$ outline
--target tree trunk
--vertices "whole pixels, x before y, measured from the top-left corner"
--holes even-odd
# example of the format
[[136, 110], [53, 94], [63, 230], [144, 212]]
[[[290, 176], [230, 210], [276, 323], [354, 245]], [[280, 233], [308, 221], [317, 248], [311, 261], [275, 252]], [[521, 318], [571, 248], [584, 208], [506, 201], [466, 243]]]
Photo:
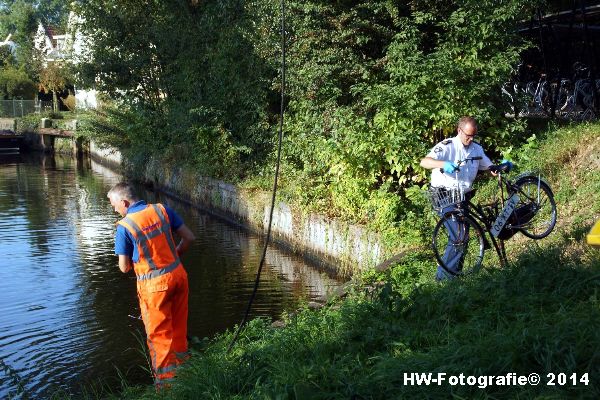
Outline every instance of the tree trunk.
[[56, 93], [56, 91], [53, 91], [53, 110], [56, 114], [57, 113], [59, 112], [58, 101], [58, 97]]

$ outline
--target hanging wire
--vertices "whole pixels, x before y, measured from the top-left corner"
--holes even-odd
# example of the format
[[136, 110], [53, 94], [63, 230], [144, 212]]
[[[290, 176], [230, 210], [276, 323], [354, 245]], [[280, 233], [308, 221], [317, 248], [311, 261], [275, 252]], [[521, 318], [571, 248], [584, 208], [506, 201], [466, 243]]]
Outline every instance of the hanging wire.
[[285, 0], [281, 0], [280, 4], [281, 12], [281, 94], [280, 113], [278, 138], [277, 157], [270, 209], [267, 232], [259, 265], [255, 280], [254, 287], [244, 315], [227, 350], [228, 354], [237, 340], [241, 331], [246, 323], [259, 286], [261, 273], [263, 268], [267, 250], [270, 241], [272, 222], [276, 196], [277, 187], [281, 158], [285, 101], [285, 74], [286, 70], [285, 35]]

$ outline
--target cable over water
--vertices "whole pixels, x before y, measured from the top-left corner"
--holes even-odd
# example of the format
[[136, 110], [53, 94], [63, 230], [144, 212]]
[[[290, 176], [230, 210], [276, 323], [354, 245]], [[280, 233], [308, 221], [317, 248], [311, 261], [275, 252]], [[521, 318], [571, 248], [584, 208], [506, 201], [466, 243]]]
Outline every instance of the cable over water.
[[[139, 315], [134, 275], [124, 275], [118, 270], [116, 257], [113, 253], [115, 223], [119, 217], [111, 210], [106, 191], [121, 178], [92, 162], [91, 169], [69, 158], [34, 155], [5, 156], [0, 155], [0, 398], [47, 398], [61, 389], [78, 397], [80, 386], [100, 382], [118, 388], [121, 384], [117, 369], [132, 383], [152, 383], [151, 377], [140, 367], [146, 365], [138, 338], [144, 333], [141, 321], [128, 317]], [[261, 239], [245, 230], [225, 223], [165, 196], [142, 191], [148, 201], [164, 202], [175, 208], [199, 239], [183, 260], [190, 278], [189, 335], [202, 338], [232, 328], [244, 310], [253, 287], [255, 272], [250, 266], [257, 265], [261, 257]], [[265, 257], [261, 288], [250, 316], [279, 317], [284, 310], [294, 310], [301, 300], [317, 298], [339, 284], [297, 257], [271, 245]]]

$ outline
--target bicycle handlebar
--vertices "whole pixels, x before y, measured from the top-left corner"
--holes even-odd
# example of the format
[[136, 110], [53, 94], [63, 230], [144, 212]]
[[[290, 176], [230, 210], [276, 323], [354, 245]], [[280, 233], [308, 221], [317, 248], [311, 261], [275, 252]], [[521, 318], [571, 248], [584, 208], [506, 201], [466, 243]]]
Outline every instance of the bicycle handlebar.
[[[474, 156], [476, 157], [470, 157], [463, 160], [460, 160], [456, 162], [457, 167], [458, 167], [456, 171], [457, 173], [460, 169], [460, 166], [464, 164], [469, 161], [477, 161], [482, 159], [484, 157], [478, 156]], [[444, 169], [442, 168], [440, 168], [440, 172], [444, 173]]]
[[[513, 167], [512, 163], [508, 162], [495, 165], [491, 165], [489, 168], [490, 171], [495, 173], [502, 172], [509, 172]], [[470, 157], [463, 160], [456, 161], [457, 168], [455, 172], [460, 172], [460, 166], [464, 164], [469, 161], [475, 161], [480, 160], [484, 157], [478, 156], [474, 157]], [[444, 168], [440, 168], [440, 172], [445, 173]]]

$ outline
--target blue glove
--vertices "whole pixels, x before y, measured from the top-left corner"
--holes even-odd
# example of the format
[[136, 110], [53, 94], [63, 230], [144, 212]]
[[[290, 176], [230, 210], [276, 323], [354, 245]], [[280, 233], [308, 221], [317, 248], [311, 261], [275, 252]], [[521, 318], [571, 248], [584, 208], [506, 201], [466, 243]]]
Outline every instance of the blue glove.
[[449, 174], [453, 173], [458, 170], [458, 166], [454, 163], [450, 161], [445, 161], [444, 164], [443, 168], [444, 172]]
[[501, 162], [501, 164], [504, 164], [508, 166], [508, 171], [511, 171], [513, 169], [514, 165], [511, 161], [504, 159]]

